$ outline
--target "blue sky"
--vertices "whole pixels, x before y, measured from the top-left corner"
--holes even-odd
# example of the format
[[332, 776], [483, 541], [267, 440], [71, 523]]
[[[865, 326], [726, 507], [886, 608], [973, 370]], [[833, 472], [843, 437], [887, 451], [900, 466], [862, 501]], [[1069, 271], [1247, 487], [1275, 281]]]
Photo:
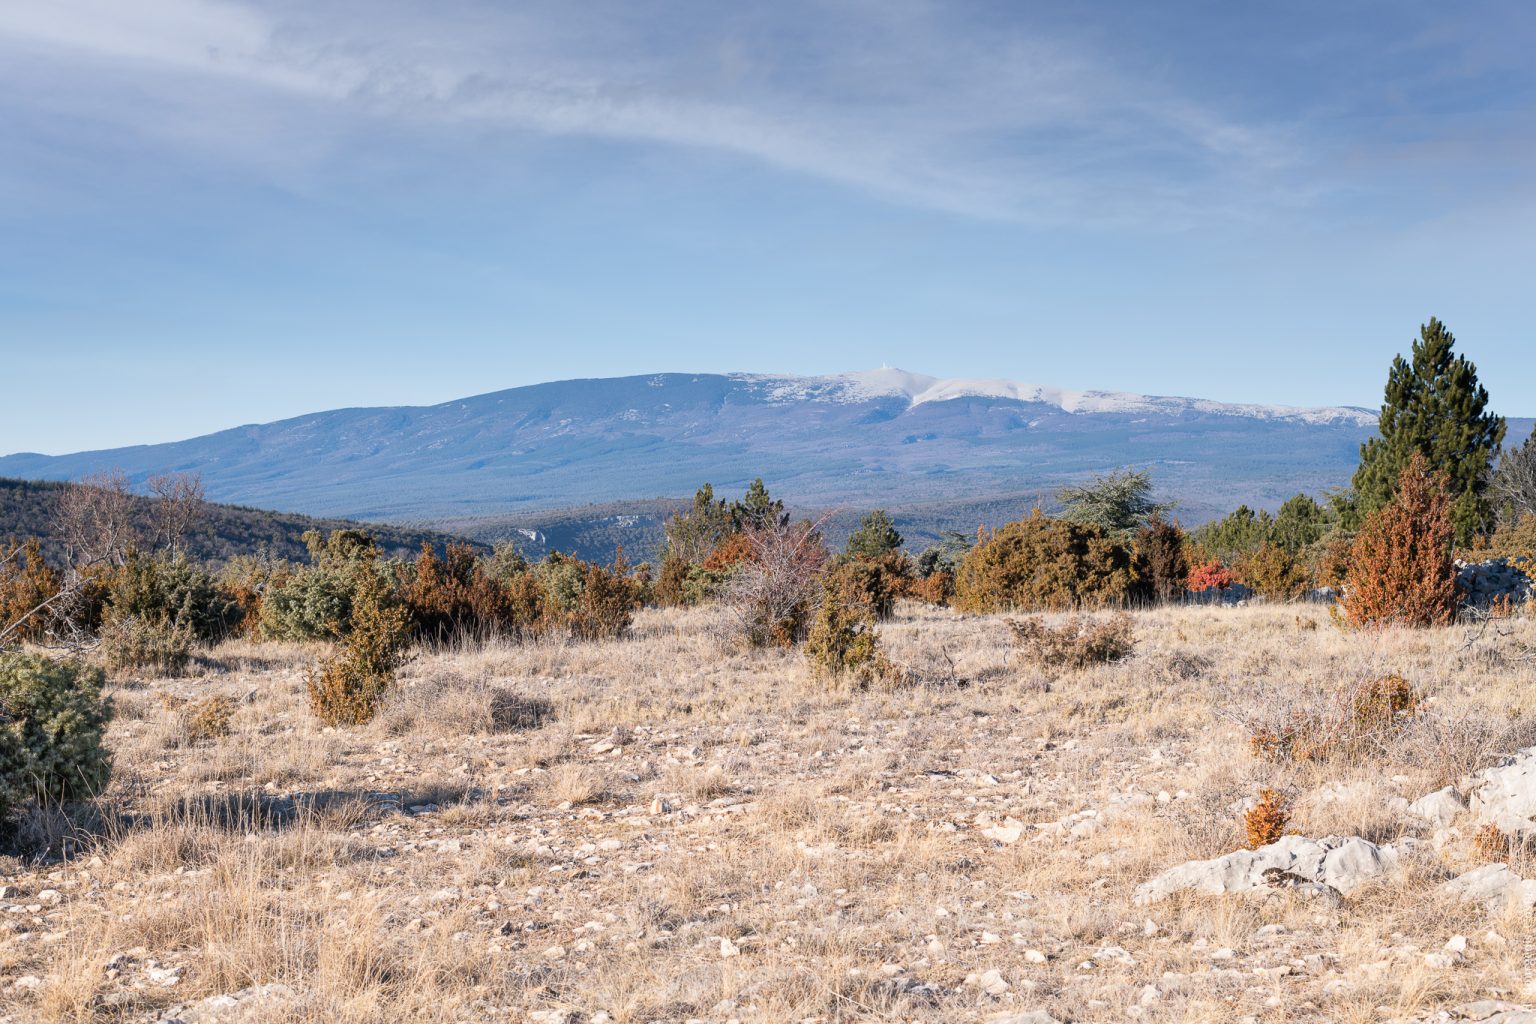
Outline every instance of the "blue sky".
[[1431, 314], [1447, 321], [1506, 414], [1536, 413], [1536, 69], [1536, 8], [1528, 3], [1227, 3], [705, 2], [162, 0], [52, 0], [0, 6], [0, 342], [8, 379], [0, 413], [0, 451], [61, 451], [159, 441], [341, 405], [426, 403], [543, 380], [672, 370], [832, 372], [890, 364], [929, 374], [1287, 404], [1377, 404], [1387, 365]]

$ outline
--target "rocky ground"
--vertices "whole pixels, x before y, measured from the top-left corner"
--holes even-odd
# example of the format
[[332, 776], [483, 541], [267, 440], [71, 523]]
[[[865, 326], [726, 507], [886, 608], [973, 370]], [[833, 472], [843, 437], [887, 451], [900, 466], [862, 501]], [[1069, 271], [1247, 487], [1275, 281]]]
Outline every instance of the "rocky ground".
[[[305, 709], [302, 648], [231, 644], [207, 654], [191, 679], [117, 681], [116, 775], [95, 830], [62, 861], [7, 863], [0, 895], [0, 1017], [9, 1021], [1101, 1021], [1536, 1021], [1535, 881], [1520, 833], [1536, 810], [1536, 759], [1508, 756], [1536, 742], [1536, 624], [1523, 620], [1416, 633], [1345, 634], [1318, 607], [1186, 608], [1136, 614], [1136, 653], [1120, 663], [1067, 672], [1025, 662], [1002, 620], [905, 606], [883, 634], [903, 683], [861, 693], [817, 683], [796, 653], [733, 651], [720, 643], [713, 610], [644, 613], [624, 642], [512, 646], [422, 654], [410, 665], [381, 719], [363, 729], [325, 730]], [[1424, 699], [1397, 731], [1322, 762], [1263, 758], [1248, 741], [1259, 724], [1327, 711], [1330, 692], [1396, 672]], [[1269, 787], [1290, 804], [1289, 837], [1243, 854], [1243, 813]], [[236, 701], [228, 735], [196, 738], [183, 702], [223, 694]], [[1503, 840], [1477, 839], [1491, 821]]]

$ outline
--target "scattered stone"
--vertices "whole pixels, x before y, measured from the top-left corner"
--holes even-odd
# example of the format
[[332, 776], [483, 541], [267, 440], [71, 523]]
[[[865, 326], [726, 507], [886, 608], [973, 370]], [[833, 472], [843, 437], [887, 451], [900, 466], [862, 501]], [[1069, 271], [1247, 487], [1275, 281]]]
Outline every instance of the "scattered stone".
[[1506, 558], [1498, 558], [1472, 563], [1457, 560], [1457, 582], [1464, 595], [1465, 604], [1485, 610], [1498, 601], [1521, 605], [1532, 597], [1532, 581]]

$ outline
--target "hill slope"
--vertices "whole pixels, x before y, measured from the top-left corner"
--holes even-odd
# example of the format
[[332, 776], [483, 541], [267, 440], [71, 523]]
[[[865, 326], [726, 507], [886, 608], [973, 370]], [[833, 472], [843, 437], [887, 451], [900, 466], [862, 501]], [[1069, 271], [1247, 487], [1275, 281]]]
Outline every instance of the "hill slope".
[[[457, 537], [431, 531], [334, 519], [324, 519], [211, 503], [207, 505], [186, 539], [189, 556], [220, 564], [234, 555], [267, 552], [274, 556], [296, 560], [307, 558], [307, 550], [300, 536], [309, 528], [324, 531], [355, 526], [373, 534], [381, 550], [389, 557], [418, 554], [423, 541], [439, 547]], [[57, 558], [63, 553], [54, 527], [56, 502], [65, 485], [61, 483], [0, 479], [0, 539], [39, 537], [48, 556]], [[135, 524], [141, 537], [153, 537], [151, 498], [136, 498], [134, 512]]]
[[1071, 392], [1003, 381], [943, 380], [890, 369], [825, 377], [682, 374], [556, 382], [496, 392], [434, 406], [344, 409], [233, 429], [176, 443], [56, 456], [17, 454], [0, 458], [0, 474], [38, 479], [70, 479], [115, 465], [139, 481], [153, 472], [197, 470], [212, 499], [315, 514], [401, 521], [422, 521], [568, 508], [585, 503], [688, 495], [704, 479], [727, 493], [761, 474], [776, 493], [804, 506], [923, 503], [1036, 491], [1126, 464], [1153, 468], [1160, 490], [1181, 500], [1186, 520], [1198, 520], [1242, 502], [1271, 506], [1296, 492], [1346, 484], [1361, 442], [1374, 428], [1374, 413], [1352, 408], [1306, 410], [1096, 392]]

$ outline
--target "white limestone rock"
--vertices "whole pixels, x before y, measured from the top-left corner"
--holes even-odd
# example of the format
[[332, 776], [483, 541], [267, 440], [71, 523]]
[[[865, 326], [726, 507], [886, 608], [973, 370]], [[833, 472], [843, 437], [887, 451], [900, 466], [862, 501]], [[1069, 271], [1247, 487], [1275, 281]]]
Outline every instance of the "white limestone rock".
[[1397, 845], [1379, 846], [1362, 838], [1332, 836], [1317, 840], [1291, 835], [1254, 851], [1242, 850], [1209, 860], [1188, 862], [1171, 868], [1136, 889], [1135, 902], [1143, 905], [1164, 899], [1175, 892], [1188, 891], [1214, 895], [1268, 890], [1293, 885], [1320, 884], [1345, 895], [1362, 883], [1394, 869], [1413, 841], [1408, 839]]

